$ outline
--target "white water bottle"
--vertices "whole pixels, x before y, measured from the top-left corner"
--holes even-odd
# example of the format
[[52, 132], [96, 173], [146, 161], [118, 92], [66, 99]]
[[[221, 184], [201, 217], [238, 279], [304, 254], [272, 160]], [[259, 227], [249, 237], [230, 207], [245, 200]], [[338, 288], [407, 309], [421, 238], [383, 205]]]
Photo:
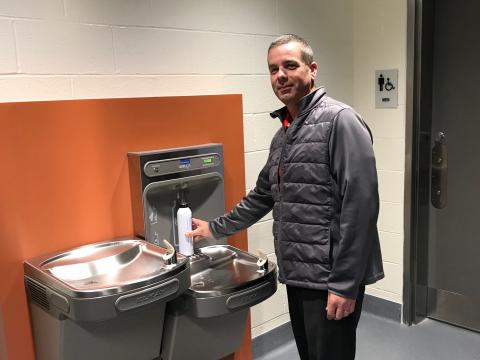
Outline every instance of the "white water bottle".
[[181, 204], [177, 212], [177, 224], [178, 230], [179, 248], [179, 252], [184, 255], [189, 256], [193, 255], [193, 241], [192, 237], [185, 236], [185, 232], [192, 231], [192, 212], [188, 205], [184, 200]]

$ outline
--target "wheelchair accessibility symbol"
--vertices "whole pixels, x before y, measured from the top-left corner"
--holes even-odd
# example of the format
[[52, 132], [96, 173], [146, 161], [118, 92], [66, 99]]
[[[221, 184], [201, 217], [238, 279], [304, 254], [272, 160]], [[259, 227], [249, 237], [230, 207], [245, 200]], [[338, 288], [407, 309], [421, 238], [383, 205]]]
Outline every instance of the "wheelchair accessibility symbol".
[[383, 74], [380, 74], [378, 78], [377, 83], [379, 87], [379, 91], [391, 91], [395, 89], [395, 87], [388, 76], [385, 81]]

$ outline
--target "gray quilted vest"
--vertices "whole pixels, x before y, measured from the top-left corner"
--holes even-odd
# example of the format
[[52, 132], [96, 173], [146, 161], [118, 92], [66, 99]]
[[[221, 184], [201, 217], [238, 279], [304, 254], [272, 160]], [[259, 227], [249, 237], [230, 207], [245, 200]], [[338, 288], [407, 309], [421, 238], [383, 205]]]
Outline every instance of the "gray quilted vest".
[[[273, 232], [278, 263], [280, 281], [292, 285], [302, 286], [326, 284], [330, 273], [331, 246], [330, 242], [331, 222], [334, 210], [334, 183], [330, 175], [329, 160], [329, 139], [334, 117], [342, 108], [338, 102], [326, 96], [324, 89], [318, 89], [297, 117], [286, 131], [282, 128], [277, 132], [272, 141], [269, 158], [269, 178], [273, 198], [275, 202], [273, 209]], [[278, 113], [272, 113], [272, 117], [283, 116]]]

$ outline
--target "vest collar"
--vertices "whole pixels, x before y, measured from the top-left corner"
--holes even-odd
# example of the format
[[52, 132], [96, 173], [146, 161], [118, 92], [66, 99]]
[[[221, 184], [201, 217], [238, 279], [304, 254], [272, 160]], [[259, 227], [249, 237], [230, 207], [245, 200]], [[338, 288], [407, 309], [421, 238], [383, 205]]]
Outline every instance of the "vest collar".
[[[317, 105], [319, 100], [326, 94], [325, 87], [319, 87], [310, 93], [300, 99], [298, 103], [299, 112], [297, 117], [309, 112], [311, 110]], [[281, 122], [285, 117], [288, 111], [286, 106], [281, 108], [270, 113], [271, 118], [279, 118]]]

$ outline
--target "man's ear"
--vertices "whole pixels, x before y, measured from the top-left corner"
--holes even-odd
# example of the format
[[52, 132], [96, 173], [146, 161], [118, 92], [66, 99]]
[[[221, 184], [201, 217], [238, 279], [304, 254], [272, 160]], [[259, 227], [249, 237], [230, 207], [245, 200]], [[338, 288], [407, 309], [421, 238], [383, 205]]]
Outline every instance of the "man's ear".
[[316, 62], [312, 62], [309, 66], [311, 72], [312, 80], [314, 80], [316, 76], [317, 72], [318, 66]]

